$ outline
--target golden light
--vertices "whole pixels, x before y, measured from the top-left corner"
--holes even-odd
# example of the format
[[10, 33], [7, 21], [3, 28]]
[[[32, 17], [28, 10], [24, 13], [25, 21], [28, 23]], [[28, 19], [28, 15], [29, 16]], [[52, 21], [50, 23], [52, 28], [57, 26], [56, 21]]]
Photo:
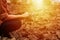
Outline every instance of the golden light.
[[43, 0], [32, 0], [32, 4], [34, 8], [35, 6], [35, 9], [39, 10], [37, 9], [42, 9], [44, 5], [43, 4]]
[[60, 0], [51, 0], [55, 2], [60, 2]]
[[[41, 22], [44, 23], [46, 21], [47, 24], [48, 20], [52, 19], [53, 17], [52, 16], [52, 14], [55, 15], [53, 14], [53, 9], [51, 5], [51, 1], [50, 0], [32, 0], [32, 7], [31, 7], [32, 13], [33, 15], [32, 16], [33, 21], [38, 21], [38, 22]], [[41, 21], [44, 21], [44, 22]], [[51, 7], [50, 6], [51, 6]], [[52, 18], [51, 17], [52, 17]]]
[[[53, 11], [52, 5], [50, 8], [50, 3], [52, 3], [48, 0], [28, 0], [30, 1], [25, 1], [23, 2], [28, 4], [27, 5], [25, 4], [20, 5], [19, 9], [20, 7], [21, 10], [20, 11], [28, 12], [28, 14], [32, 15], [30, 16], [34, 22], [36, 21], [42, 23], [46, 22], [47, 23], [50, 19], [54, 18], [52, 17], [52, 13], [54, 16]], [[22, 1], [21, 3], [23, 3]], [[27, 14], [26, 13], [26, 15], [27, 15]]]

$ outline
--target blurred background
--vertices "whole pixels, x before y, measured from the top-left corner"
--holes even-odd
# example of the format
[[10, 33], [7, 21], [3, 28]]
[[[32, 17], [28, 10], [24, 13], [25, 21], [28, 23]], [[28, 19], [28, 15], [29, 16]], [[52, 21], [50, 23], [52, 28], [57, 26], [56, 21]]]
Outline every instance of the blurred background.
[[14, 34], [13, 35], [16, 39], [17, 40], [60, 40], [60, 0], [7, 0], [7, 2], [8, 6], [7, 6], [9, 11], [10, 11], [9, 15], [10, 14], [20, 15], [26, 12], [28, 12], [28, 13], [30, 16], [22, 20], [21, 19], [22, 25], [19, 30], [13, 32], [10, 34]]

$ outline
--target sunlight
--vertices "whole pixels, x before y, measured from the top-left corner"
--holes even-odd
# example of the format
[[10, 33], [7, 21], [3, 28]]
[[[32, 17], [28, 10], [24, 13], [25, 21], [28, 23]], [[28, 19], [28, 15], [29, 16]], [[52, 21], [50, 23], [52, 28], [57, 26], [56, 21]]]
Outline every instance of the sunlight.
[[41, 22], [41, 19], [48, 20], [51, 18], [51, 15], [50, 15], [52, 11], [53, 13], [52, 8], [50, 8], [51, 2], [50, 0], [32, 0], [32, 5], [31, 10], [33, 10], [33, 18], [31, 18], [35, 21], [36, 19], [36, 21], [40, 20]]
[[32, 0], [32, 3], [33, 5], [37, 10], [43, 8], [43, 0]]
[[55, 2], [60, 2], [60, 0], [51, 0]]

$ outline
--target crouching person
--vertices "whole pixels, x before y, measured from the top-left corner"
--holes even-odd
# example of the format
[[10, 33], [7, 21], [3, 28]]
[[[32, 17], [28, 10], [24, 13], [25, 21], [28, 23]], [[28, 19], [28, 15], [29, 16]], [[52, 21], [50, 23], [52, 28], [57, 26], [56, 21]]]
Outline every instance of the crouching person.
[[28, 17], [28, 13], [27, 12], [21, 15], [9, 15], [8, 12], [7, 8], [7, 4], [6, 0], [0, 0], [0, 36], [11, 38], [11, 35], [9, 33], [17, 30], [21, 27], [21, 23], [20, 19], [18, 20], [17, 18], [24, 18]]

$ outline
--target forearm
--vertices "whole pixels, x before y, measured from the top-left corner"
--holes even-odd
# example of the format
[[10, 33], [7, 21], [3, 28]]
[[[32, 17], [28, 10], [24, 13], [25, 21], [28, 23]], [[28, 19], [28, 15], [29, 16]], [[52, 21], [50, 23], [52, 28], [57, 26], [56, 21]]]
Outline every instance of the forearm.
[[9, 20], [19, 18], [26, 18], [22, 15], [8, 15], [7, 20]]
[[23, 13], [25, 14], [19, 15], [8, 15], [7, 20], [18, 18], [24, 19], [25, 18], [29, 16], [28, 12]]

